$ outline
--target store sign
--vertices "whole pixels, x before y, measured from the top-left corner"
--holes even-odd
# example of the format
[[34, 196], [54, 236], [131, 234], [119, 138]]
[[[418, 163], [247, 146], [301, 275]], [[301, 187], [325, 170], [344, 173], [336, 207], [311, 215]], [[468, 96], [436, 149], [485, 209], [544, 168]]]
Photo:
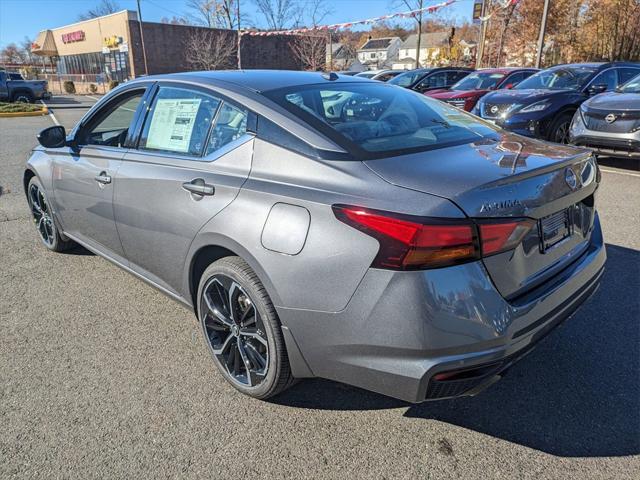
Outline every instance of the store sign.
[[107, 47], [108, 48], [116, 48], [123, 43], [123, 38], [115, 35], [113, 35], [109, 37], [105, 37], [103, 40], [103, 46]]
[[483, 4], [483, 0], [475, 0], [474, 3], [473, 7], [472, 20], [474, 24], [480, 24], [481, 22], [480, 18], [482, 17]]
[[77, 30], [79, 31], [69, 32], [71, 33], [62, 34], [62, 40], [64, 44], [77, 42], [86, 40], [85, 39], [85, 32], [81, 30]]

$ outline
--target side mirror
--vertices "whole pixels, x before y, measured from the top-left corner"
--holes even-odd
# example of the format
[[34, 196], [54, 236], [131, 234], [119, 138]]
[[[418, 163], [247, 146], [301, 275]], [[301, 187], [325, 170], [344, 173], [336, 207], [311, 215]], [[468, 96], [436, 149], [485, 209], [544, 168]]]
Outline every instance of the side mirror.
[[516, 84], [510, 83], [509, 83], [504, 86], [505, 89], [512, 89], [515, 85]]
[[55, 125], [44, 129], [37, 134], [37, 139], [41, 145], [47, 148], [55, 148], [64, 147], [66, 144], [66, 132], [64, 127], [59, 125]]
[[606, 91], [608, 87], [606, 84], [596, 84], [590, 86], [588, 92], [591, 95], [596, 95], [602, 93]]

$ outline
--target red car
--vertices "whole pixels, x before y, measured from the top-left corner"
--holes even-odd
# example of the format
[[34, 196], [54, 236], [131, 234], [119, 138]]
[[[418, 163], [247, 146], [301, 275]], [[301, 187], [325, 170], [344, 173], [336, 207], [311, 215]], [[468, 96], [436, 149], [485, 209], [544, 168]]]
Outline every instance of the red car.
[[431, 90], [425, 94], [433, 98], [435, 98], [467, 111], [471, 111], [480, 97], [493, 90], [508, 88], [512, 88], [517, 84], [539, 70], [532, 68], [488, 68], [476, 71], [466, 76], [448, 89]]

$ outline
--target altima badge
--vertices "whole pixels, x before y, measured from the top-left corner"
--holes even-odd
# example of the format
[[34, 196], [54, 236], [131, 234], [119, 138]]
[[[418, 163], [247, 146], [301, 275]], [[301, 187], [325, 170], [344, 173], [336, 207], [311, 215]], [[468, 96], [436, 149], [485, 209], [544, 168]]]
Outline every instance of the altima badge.
[[605, 121], [608, 123], [613, 123], [617, 118], [615, 114], [611, 113], [605, 117]]
[[573, 190], [576, 190], [578, 183], [577, 175], [576, 174], [571, 167], [567, 167], [565, 170], [565, 181], [569, 187]]

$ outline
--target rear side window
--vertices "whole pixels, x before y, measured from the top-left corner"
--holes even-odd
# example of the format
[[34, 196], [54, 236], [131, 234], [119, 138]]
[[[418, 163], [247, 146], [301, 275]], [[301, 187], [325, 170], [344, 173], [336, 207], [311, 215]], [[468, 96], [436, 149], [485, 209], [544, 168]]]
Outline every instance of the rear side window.
[[247, 127], [248, 112], [244, 110], [227, 103], [223, 103], [218, 112], [210, 137], [206, 153], [209, 154], [230, 143], [236, 140], [246, 133]]
[[388, 155], [401, 154], [472, 142], [495, 134], [495, 130], [471, 115], [409, 90], [395, 88], [383, 83], [350, 83], [324, 84], [302, 86], [265, 92], [266, 96], [278, 103], [308, 124], [334, 140], [350, 152], [360, 157], [375, 158], [377, 153]]
[[139, 144], [140, 149], [181, 154], [193, 156], [201, 156], [204, 150], [212, 123], [222, 102], [218, 99], [205, 93], [190, 89], [166, 86], [160, 87], [145, 121]]

